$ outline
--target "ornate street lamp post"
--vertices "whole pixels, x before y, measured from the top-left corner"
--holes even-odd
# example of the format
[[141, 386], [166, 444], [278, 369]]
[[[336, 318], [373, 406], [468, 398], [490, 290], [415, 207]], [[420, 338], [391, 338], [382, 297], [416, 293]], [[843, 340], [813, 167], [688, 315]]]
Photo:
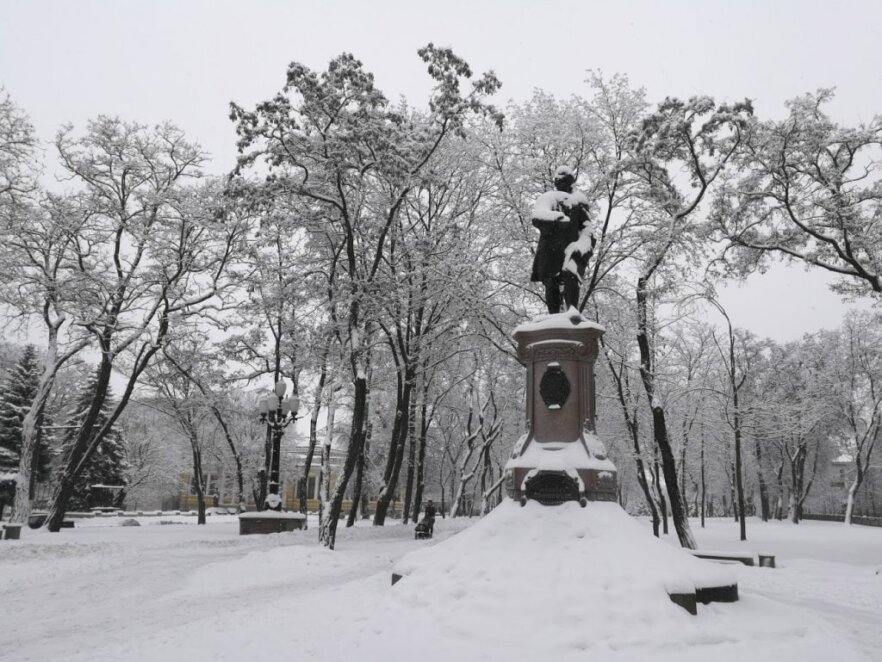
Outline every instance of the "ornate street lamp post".
[[299, 397], [295, 394], [285, 399], [286, 386], [285, 382], [281, 380], [276, 383], [272, 394], [261, 399], [258, 408], [259, 420], [268, 426], [271, 438], [270, 472], [268, 490], [264, 505], [265, 510], [281, 511], [282, 501], [279, 491], [280, 449], [281, 440], [285, 427], [296, 420], [296, 416], [299, 408]]

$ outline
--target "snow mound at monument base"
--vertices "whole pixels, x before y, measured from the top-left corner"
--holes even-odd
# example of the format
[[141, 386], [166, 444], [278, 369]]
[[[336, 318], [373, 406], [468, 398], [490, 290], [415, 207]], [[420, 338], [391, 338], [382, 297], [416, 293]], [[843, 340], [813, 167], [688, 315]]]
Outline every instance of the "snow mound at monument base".
[[532, 659], [539, 651], [556, 659], [586, 659], [589, 652], [604, 659], [712, 659], [716, 662], [746, 658], [762, 650], [768, 660], [796, 654], [809, 660], [850, 659], [847, 653], [820, 634], [821, 623], [809, 625], [804, 619], [761, 598], [749, 597], [736, 603], [700, 605], [697, 618], [671, 602], [667, 594], [736, 583], [734, 575], [724, 566], [701, 560], [658, 540], [614, 503], [591, 502], [583, 509], [576, 502], [549, 507], [530, 501], [523, 507], [508, 499], [484, 519], [451, 539], [405, 556], [393, 570], [404, 577], [390, 590], [397, 611], [405, 612], [409, 639], [421, 641], [420, 631], [433, 643], [417, 656], [422, 662], [438, 659]]

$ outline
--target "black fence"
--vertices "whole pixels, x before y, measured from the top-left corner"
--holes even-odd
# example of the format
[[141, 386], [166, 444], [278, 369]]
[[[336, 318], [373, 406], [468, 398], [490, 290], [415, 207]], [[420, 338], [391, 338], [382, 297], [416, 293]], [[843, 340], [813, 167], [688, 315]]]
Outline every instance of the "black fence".
[[[882, 527], [882, 517], [858, 516], [852, 516], [852, 524], [855, 524], [869, 526]], [[803, 514], [800, 519], [807, 520], [832, 521], [835, 522], [844, 522], [844, 515], [827, 515]]]

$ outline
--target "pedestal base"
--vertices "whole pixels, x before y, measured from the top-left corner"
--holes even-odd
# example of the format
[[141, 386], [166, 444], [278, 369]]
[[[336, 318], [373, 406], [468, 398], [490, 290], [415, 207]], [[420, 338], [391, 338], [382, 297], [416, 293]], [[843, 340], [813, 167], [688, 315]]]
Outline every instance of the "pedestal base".
[[607, 470], [587, 469], [576, 469], [569, 472], [520, 468], [512, 470], [510, 474], [511, 480], [506, 490], [510, 497], [523, 503], [527, 500], [534, 500], [544, 505], [556, 505], [569, 501], [589, 502], [594, 501], [608, 501], [613, 502], [617, 500], [615, 473]]
[[605, 456], [599, 457], [600, 453], [593, 454], [588, 451], [588, 445], [603, 448], [591, 433], [573, 442], [530, 444], [525, 450], [521, 444], [516, 445], [511, 458], [506, 465], [506, 481], [505, 486], [508, 496], [517, 501], [535, 500], [544, 505], [555, 505], [568, 501], [617, 501], [616, 467]]

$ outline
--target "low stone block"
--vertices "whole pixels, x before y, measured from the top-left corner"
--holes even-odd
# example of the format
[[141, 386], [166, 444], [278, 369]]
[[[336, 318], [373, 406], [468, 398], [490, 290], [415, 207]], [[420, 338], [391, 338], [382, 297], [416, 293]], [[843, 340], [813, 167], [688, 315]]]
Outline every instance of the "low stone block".
[[735, 602], [739, 600], [737, 583], [732, 585], [700, 588], [696, 590], [695, 599], [702, 604], [707, 604], [711, 602]]
[[262, 511], [258, 512], [243, 513], [239, 515], [240, 535], [261, 534], [280, 533], [303, 529], [307, 517], [300, 513], [289, 513], [273, 511]]
[[2, 525], [2, 538], [6, 540], [16, 540], [20, 539], [20, 534], [22, 525], [16, 524], [7, 523], [7, 524]]
[[693, 615], [697, 615], [697, 606], [696, 595], [693, 593], [673, 593], [669, 595], [671, 601], [684, 609]]
[[775, 559], [775, 555], [762, 554], [758, 554], [758, 564], [760, 567], [775, 568], [776, 566]]

